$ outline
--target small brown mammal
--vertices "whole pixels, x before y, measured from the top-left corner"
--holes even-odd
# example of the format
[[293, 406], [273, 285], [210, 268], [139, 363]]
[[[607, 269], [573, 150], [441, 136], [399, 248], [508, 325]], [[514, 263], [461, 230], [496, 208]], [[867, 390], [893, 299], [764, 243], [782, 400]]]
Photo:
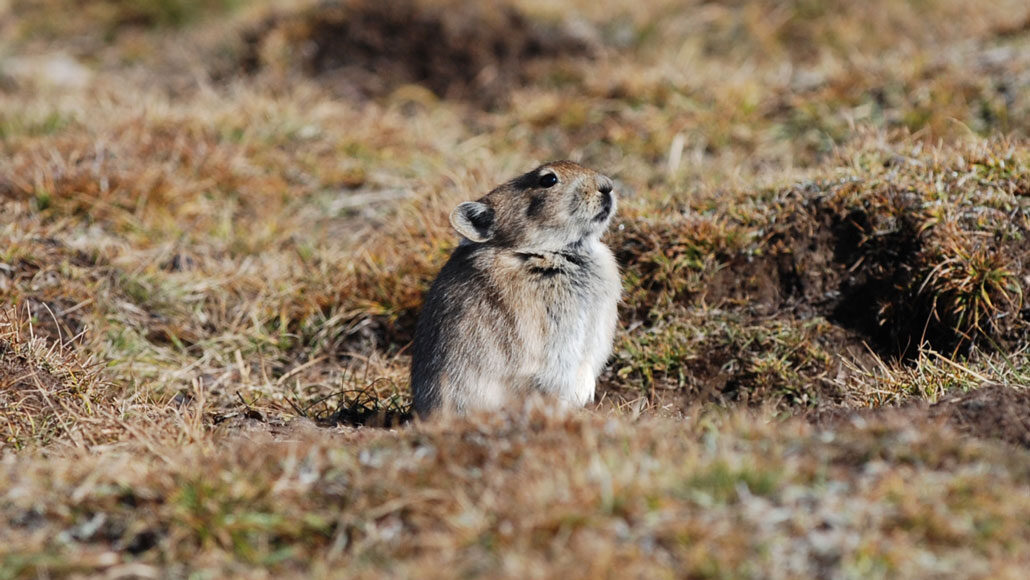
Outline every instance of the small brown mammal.
[[610, 355], [621, 288], [618, 268], [610, 249], [599, 240], [609, 224], [616, 207], [612, 179], [570, 161], [549, 162], [496, 188], [477, 201], [460, 203], [450, 216], [450, 223], [463, 238], [431, 286], [417, 325], [412, 351], [411, 381], [415, 412], [424, 417], [440, 411], [462, 414], [483, 409], [500, 409], [532, 393], [545, 393], [577, 407], [593, 400], [596, 379]]

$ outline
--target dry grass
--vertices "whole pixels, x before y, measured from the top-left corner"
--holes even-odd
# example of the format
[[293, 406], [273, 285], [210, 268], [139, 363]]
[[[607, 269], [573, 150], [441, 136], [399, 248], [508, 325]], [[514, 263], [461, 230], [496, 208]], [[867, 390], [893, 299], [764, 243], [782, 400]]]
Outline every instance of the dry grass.
[[522, 577], [559, 573], [588, 578], [616, 573], [702, 577], [819, 577], [830, 571], [861, 577], [916, 577], [957, 573], [1013, 578], [1024, 565], [1029, 514], [1027, 455], [965, 440], [934, 424], [880, 424], [818, 432], [801, 422], [771, 423], [745, 416], [677, 422], [649, 419], [639, 421], [584, 415], [566, 417], [537, 413], [374, 433], [363, 439], [302, 426], [275, 438], [264, 432], [172, 449], [159, 456], [125, 449], [53, 465], [13, 457], [0, 468], [12, 524], [5, 533], [4, 571], [15, 575], [43, 568], [57, 574], [106, 568], [110, 573], [239, 574], [266, 568], [275, 574], [436, 576], [479, 575]]
[[[1018, 577], [1028, 564], [1030, 362], [1030, 123], [1030, 15], [1022, 2], [740, 2], [505, 1], [471, 11], [461, 0], [211, 3], [187, 0], [13, 1], [0, 3], [0, 518], [0, 577], [104, 575], [593, 576], [622, 572], [649, 577]], [[543, 160], [568, 156], [616, 176], [623, 203], [609, 240], [624, 270], [625, 293], [616, 350], [594, 410], [563, 417], [538, 410], [446, 424], [408, 424], [407, 347], [424, 291], [456, 242], [445, 221], [450, 207]], [[409, 15], [417, 24], [395, 54], [377, 43]], [[367, 36], [346, 33], [357, 20]]]

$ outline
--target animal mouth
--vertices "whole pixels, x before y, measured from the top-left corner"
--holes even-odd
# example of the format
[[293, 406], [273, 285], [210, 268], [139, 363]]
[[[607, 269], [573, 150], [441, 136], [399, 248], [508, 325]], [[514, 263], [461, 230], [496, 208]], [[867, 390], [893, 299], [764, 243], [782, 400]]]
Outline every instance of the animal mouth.
[[600, 212], [593, 217], [594, 221], [600, 222], [605, 220], [610, 216], [613, 205], [613, 198], [611, 192], [603, 192], [602, 208]]

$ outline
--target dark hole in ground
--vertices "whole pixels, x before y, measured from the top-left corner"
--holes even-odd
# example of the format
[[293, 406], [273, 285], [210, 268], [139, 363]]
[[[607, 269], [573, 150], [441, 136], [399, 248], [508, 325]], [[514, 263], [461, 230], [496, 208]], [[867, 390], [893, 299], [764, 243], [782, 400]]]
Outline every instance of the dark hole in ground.
[[929, 314], [910, 293], [918, 268], [923, 245], [918, 224], [909, 206], [901, 204], [892, 229], [881, 232], [864, 209], [851, 210], [842, 218], [836, 215], [832, 224], [833, 262], [840, 275], [838, 287], [830, 293], [835, 299], [830, 300], [825, 309], [829, 319], [868, 338], [868, 342], [879, 354], [892, 358], [907, 358], [915, 354], [923, 341], [939, 345], [949, 340], [943, 328], [933, 335], [928, 334], [927, 322]]
[[[952, 280], [933, 282], [941, 265], [960, 257], [959, 252], [976, 253], [969, 241], [949, 242], [941, 238], [950, 234], [936, 232], [917, 194], [888, 188], [870, 191], [857, 198], [834, 196], [832, 189], [809, 200], [807, 214], [794, 217], [808, 225], [787, 235], [788, 254], [801, 281], [779, 286], [781, 294], [790, 297], [843, 328], [860, 335], [877, 354], [886, 359], [910, 361], [925, 347], [952, 356], [976, 347], [990, 349], [1009, 344], [1021, 325], [1015, 312], [1005, 313], [1009, 307], [993, 288], [982, 290], [993, 296], [992, 310], [982, 303], [976, 306], [987, 319], [976, 328], [963, 321], [957, 302], [950, 295]], [[1014, 241], [1005, 248], [997, 248], [994, 254], [1022, 252]], [[967, 266], [958, 276], [974, 275], [977, 266]], [[1021, 260], [1011, 260], [1018, 277]]]
[[342, 390], [303, 404], [293, 403], [294, 410], [300, 415], [312, 420], [317, 424], [323, 426], [335, 426], [339, 425], [352, 426], [383, 427], [392, 428], [410, 422], [414, 417], [410, 404], [397, 396], [383, 397], [376, 389], [375, 381], [366, 387]]
[[152, 549], [157, 546], [163, 534], [155, 530], [148, 529], [138, 533], [129, 539], [124, 548], [127, 552], [133, 555], [139, 555]]
[[358, 405], [340, 405], [330, 416], [316, 422], [321, 425], [330, 426], [340, 425], [390, 428], [397, 427], [414, 420], [414, 415], [410, 409], [372, 409]]
[[[883, 196], [879, 207], [845, 207], [829, 191], [809, 187], [809, 191], [799, 192], [798, 211], [782, 222], [765, 244], [771, 256], [754, 263], [773, 271], [764, 277], [772, 282], [763, 289], [766, 307], [773, 310], [785, 309], [805, 315], [819, 315], [858, 337], [883, 358], [904, 360], [916, 354], [921, 343], [940, 348], [955, 343], [955, 330], [932, 324], [930, 306], [913, 290], [923, 269], [924, 236], [915, 199], [902, 192], [887, 191]], [[728, 277], [741, 277], [731, 272]]]

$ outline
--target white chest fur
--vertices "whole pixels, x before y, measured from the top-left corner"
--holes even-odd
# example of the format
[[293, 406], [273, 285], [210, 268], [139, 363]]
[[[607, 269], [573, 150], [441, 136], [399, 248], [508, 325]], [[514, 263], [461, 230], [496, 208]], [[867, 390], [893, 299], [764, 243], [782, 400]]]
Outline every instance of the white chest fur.
[[576, 406], [587, 404], [594, 396], [596, 379], [609, 356], [617, 318], [617, 308], [621, 287], [616, 264], [610, 251], [598, 241], [574, 255], [557, 253], [514, 256], [508, 264], [518, 269], [506, 273], [520, 280], [511, 296], [512, 306], [522, 313], [518, 331], [521, 350], [512, 356], [512, 382], [525, 384]]

